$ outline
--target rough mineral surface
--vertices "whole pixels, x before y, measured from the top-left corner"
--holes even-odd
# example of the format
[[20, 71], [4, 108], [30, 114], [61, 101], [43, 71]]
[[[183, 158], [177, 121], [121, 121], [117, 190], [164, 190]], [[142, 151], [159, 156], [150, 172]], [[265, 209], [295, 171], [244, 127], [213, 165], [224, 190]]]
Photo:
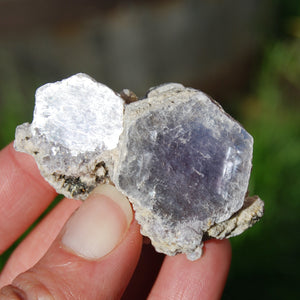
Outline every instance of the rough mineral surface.
[[36, 102], [33, 120], [32, 124], [25, 123], [17, 128], [16, 132], [15, 149], [26, 152], [34, 156], [42, 174], [49, 183], [53, 185], [58, 192], [72, 198], [84, 199], [97, 184], [106, 181], [107, 168], [103, 160], [111, 161], [106, 157], [109, 150], [116, 149], [123, 126], [123, 118], [124, 102], [119, 96], [106, 86], [83, 74], [78, 74], [59, 82], [47, 84], [39, 88], [36, 92]]
[[34, 156], [43, 175], [58, 191], [69, 197], [84, 199], [97, 184], [108, 182], [112, 183], [129, 198], [133, 205], [136, 218], [141, 225], [141, 232], [150, 238], [157, 251], [172, 255], [184, 252], [191, 261], [201, 257], [202, 240], [210, 238], [225, 238], [239, 234], [257, 221], [263, 215], [263, 203], [258, 197], [245, 200], [251, 169], [253, 141], [251, 136], [215, 102], [202, 92], [173, 83], [164, 85], [151, 89], [143, 100], [136, 101], [136, 96], [129, 91], [122, 93], [126, 103], [116, 94], [105, 86], [96, 82], [84, 74], [79, 74], [62, 81], [41, 87], [36, 93], [36, 107], [32, 124], [23, 124], [17, 128], [15, 147]]
[[215, 224], [207, 230], [206, 234], [206, 238], [215, 238], [220, 239], [229, 238], [240, 234], [258, 221], [263, 215], [263, 211], [264, 205], [261, 199], [257, 195], [252, 197], [246, 197], [243, 207], [237, 212], [229, 219], [223, 222]]

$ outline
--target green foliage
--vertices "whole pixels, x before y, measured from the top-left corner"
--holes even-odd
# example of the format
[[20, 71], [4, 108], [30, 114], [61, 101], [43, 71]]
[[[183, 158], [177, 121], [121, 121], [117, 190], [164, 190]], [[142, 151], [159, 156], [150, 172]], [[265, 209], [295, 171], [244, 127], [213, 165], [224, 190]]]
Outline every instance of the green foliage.
[[298, 274], [300, 264], [297, 258], [300, 248], [300, 237], [299, 233], [300, 221], [300, 179], [299, 175], [300, 167], [300, 89], [299, 85], [300, 73], [300, 41], [283, 42], [276, 43], [266, 51], [260, 74], [255, 84], [252, 94], [245, 99], [241, 108], [243, 123], [249, 132], [253, 134], [255, 143], [254, 148], [253, 168], [250, 186], [250, 194], [258, 194], [265, 202], [265, 214], [262, 220], [250, 230], [239, 237], [232, 239], [233, 251], [233, 261], [229, 281], [225, 290], [224, 299], [236, 299], [243, 295], [242, 299], [295, 299], [297, 292], [297, 283], [300, 278]]
[[32, 83], [36, 81], [34, 79], [29, 72], [21, 71], [17, 66], [14, 56], [5, 51], [0, 46], [0, 121], [0, 150], [14, 139], [15, 129], [16, 125], [24, 122], [31, 121], [34, 102], [32, 100], [34, 96], [34, 87]]

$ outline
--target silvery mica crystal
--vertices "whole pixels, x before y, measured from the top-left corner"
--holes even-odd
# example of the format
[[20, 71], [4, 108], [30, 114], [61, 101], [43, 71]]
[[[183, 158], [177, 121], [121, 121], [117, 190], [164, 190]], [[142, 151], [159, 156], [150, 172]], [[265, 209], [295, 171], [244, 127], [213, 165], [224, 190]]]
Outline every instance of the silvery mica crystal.
[[108, 170], [107, 166], [111, 161], [112, 150], [117, 147], [120, 135], [123, 130], [123, 114], [124, 106], [123, 99], [105, 85], [97, 82], [89, 76], [81, 73], [55, 83], [49, 83], [37, 89], [36, 94], [36, 102], [32, 124], [25, 123], [17, 127], [16, 131], [15, 146], [16, 150], [22, 151], [33, 155], [43, 176], [58, 192], [70, 198], [83, 199], [99, 184], [107, 181]]
[[36, 91], [36, 105], [32, 124], [25, 123], [17, 128], [16, 133], [15, 148], [34, 156], [42, 174], [49, 183], [65, 196], [83, 200], [99, 184], [114, 184], [131, 202], [135, 211], [135, 217], [140, 224], [142, 234], [150, 238], [155, 249], [168, 255], [185, 253], [191, 261], [201, 257], [203, 241], [210, 238], [227, 238], [239, 234], [254, 224], [263, 215], [263, 202], [257, 197], [246, 197], [252, 164], [253, 138], [244, 128], [224, 111], [221, 106], [205, 94], [197, 90], [174, 83], [165, 84], [151, 89], [143, 99], [137, 101], [136, 96], [127, 89], [118, 94], [84, 74], [77, 74], [67, 79], [51, 84], [46, 84]]

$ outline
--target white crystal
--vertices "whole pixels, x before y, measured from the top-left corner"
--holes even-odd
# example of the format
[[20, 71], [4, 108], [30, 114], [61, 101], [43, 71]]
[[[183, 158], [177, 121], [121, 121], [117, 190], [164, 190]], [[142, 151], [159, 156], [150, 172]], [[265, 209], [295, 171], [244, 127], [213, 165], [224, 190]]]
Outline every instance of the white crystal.
[[112, 168], [113, 161], [111, 157], [118, 144], [120, 136], [123, 130], [123, 120], [124, 102], [122, 98], [106, 86], [97, 82], [87, 75], [81, 73], [58, 82], [47, 84], [39, 88], [36, 93], [36, 104], [32, 124], [25, 123], [17, 127], [16, 131], [15, 148], [20, 151], [33, 155], [42, 174], [49, 183], [59, 192], [70, 198], [85, 199], [88, 195], [98, 184], [108, 182], [108, 165]]
[[[59, 143], [70, 150], [71, 155], [75, 156], [81, 153], [89, 151], [94, 151], [98, 148], [101, 151], [110, 150], [116, 148], [122, 131], [123, 113], [123, 100], [107, 86], [97, 82], [86, 74], [79, 73], [71, 77], [55, 83], [49, 83], [37, 89], [36, 94], [36, 103], [31, 130], [33, 135], [38, 134], [46, 136], [49, 142]], [[57, 151], [53, 148], [54, 153]]]

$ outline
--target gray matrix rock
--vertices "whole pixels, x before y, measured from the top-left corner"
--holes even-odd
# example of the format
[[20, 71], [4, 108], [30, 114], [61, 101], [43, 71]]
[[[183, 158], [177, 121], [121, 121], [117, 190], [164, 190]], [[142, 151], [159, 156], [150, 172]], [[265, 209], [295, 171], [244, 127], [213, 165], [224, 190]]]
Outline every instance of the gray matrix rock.
[[257, 197], [249, 198], [245, 201], [251, 169], [253, 139], [240, 124], [223, 111], [220, 105], [200, 91], [173, 83], [162, 85], [151, 89], [143, 100], [136, 101], [136, 96], [126, 89], [121, 95], [126, 101], [107, 87], [80, 73], [60, 82], [45, 85], [36, 91], [36, 107], [32, 124], [23, 124], [17, 128], [15, 146], [17, 150], [26, 152], [34, 156], [43, 176], [61, 194], [83, 200], [97, 184], [108, 183], [114, 184], [133, 204], [136, 218], [141, 225], [142, 233], [150, 238], [157, 251], [172, 255], [184, 252], [191, 261], [201, 257], [203, 240], [209, 238], [225, 238], [239, 234], [257, 221], [263, 215], [263, 202]]

